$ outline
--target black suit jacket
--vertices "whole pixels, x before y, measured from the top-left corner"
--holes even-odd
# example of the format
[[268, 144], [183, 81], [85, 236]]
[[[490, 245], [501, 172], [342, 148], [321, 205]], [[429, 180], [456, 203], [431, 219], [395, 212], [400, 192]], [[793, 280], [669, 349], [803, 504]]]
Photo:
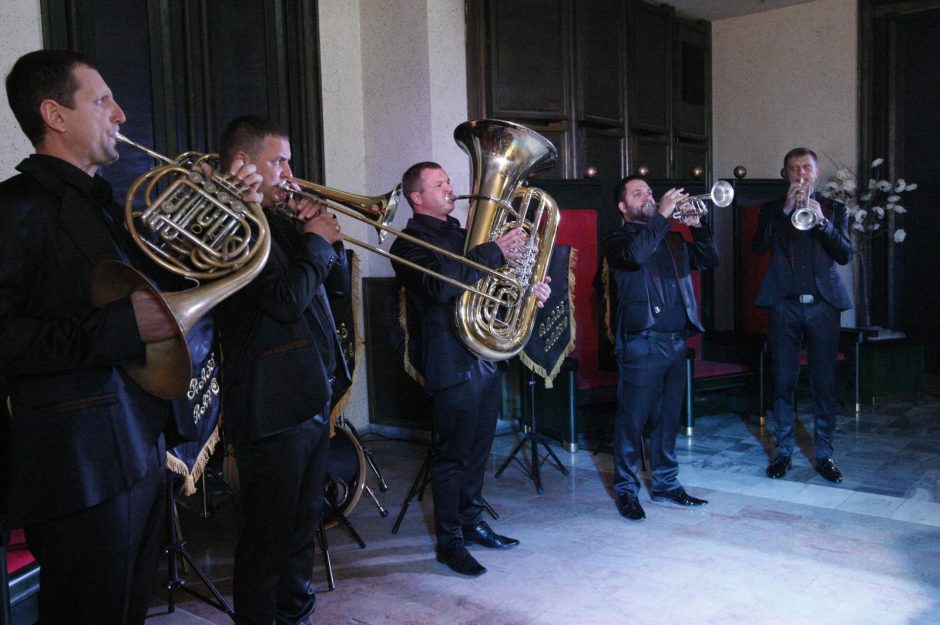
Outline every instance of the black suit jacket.
[[46, 157], [33, 156], [19, 164], [20, 174], [0, 183], [0, 373], [8, 377], [13, 410], [13, 445], [11, 513], [22, 524], [48, 520], [101, 503], [138, 482], [152, 465], [155, 446], [162, 445], [161, 435], [168, 422], [168, 403], [149, 395], [119, 369], [117, 365], [143, 362], [145, 355], [129, 297], [95, 310], [90, 301], [92, 271], [97, 262], [121, 258], [103, 213], [90, 197], [55, 173]]
[[650, 293], [650, 285], [661, 290], [662, 284], [655, 262], [651, 262], [658, 245], [666, 245], [671, 253], [675, 273], [686, 314], [688, 325], [699, 331], [703, 331], [698, 314], [697, 305], [689, 269], [710, 270], [718, 266], [719, 253], [708, 227], [690, 228], [693, 238], [693, 243], [687, 243], [679, 232], [670, 232], [669, 220], [656, 213], [646, 222], [623, 221], [621, 227], [606, 234], [602, 242], [602, 248], [608, 271], [611, 324], [615, 342], [615, 351], [620, 351], [626, 333], [642, 331], [651, 328], [656, 322], [657, 315], [653, 302], [659, 295]]
[[[407, 292], [409, 330], [415, 343], [416, 360], [414, 364], [425, 379], [425, 391], [432, 392], [461, 383], [469, 379], [471, 371], [480, 359], [463, 344], [454, 331], [453, 318], [456, 299], [466, 291], [460, 288], [399, 263], [393, 263], [397, 278]], [[391, 253], [471, 286], [483, 277], [483, 273], [464, 264], [399, 237], [390, 248]], [[452, 252], [462, 255], [466, 232], [453, 217], [449, 217], [444, 221], [416, 214], [408, 223], [404, 232]], [[498, 268], [504, 264], [503, 254], [494, 241], [475, 246], [468, 252], [467, 257], [490, 268]]]
[[[241, 444], [280, 432], [322, 414], [331, 397], [337, 397], [351, 384], [326, 296], [344, 297], [350, 288], [346, 255], [340, 243], [334, 246], [318, 235], [298, 232], [296, 223], [285, 216], [268, 212], [267, 216], [272, 235], [271, 253], [263, 271], [253, 282], [220, 305], [215, 312], [223, 349], [223, 425], [229, 443]], [[332, 343], [337, 360], [336, 371], [328, 371], [321, 341]], [[326, 337], [312, 320], [310, 306], [322, 306], [325, 311]]]
[[[756, 232], [752, 242], [754, 252], [761, 255], [771, 251], [769, 266], [756, 299], [756, 305], [764, 307], [771, 306], [788, 295], [793, 272], [792, 241], [798, 232], [782, 209], [785, 197], [762, 205]], [[839, 310], [846, 310], [852, 307], [850, 298], [837, 272], [836, 264], [845, 265], [851, 260], [852, 248], [848, 234], [847, 213], [843, 204], [823, 198], [817, 198], [829, 222], [825, 229], [812, 228], [810, 232], [815, 241], [814, 277], [816, 286], [822, 298]]]

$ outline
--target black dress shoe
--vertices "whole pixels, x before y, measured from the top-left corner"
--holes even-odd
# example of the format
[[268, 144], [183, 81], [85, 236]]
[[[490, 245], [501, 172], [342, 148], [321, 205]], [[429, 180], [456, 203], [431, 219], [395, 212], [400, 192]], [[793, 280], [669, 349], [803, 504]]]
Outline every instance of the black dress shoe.
[[436, 557], [437, 561], [444, 564], [453, 571], [459, 574], [474, 577], [480, 576], [487, 571], [469, 552], [463, 544], [459, 543], [445, 548], [436, 547]]
[[465, 543], [480, 545], [488, 548], [499, 549], [510, 549], [520, 544], [519, 540], [501, 535], [495, 533], [485, 521], [482, 521], [475, 526], [466, 526], [462, 528], [463, 539]]
[[654, 490], [651, 494], [651, 499], [656, 502], [676, 505], [682, 507], [699, 506], [707, 504], [707, 500], [697, 498], [690, 495], [681, 487], [675, 490], [659, 492]]
[[830, 456], [816, 460], [815, 470], [823, 476], [828, 481], [836, 483], [840, 483], [843, 479], [843, 475], [840, 469], [836, 465], [834, 461]]
[[767, 466], [766, 474], [769, 478], [776, 479], [783, 478], [791, 466], [791, 457], [779, 455]]
[[646, 515], [638, 499], [635, 495], [619, 495], [616, 500], [617, 508], [621, 516], [633, 521], [639, 521], [644, 519]]

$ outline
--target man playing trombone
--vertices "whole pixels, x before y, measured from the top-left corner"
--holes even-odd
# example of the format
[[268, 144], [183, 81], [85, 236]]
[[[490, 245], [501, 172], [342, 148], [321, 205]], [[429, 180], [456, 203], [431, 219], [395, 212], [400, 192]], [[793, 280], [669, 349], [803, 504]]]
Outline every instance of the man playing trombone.
[[[285, 132], [267, 119], [247, 115], [231, 121], [221, 135], [220, 149], [223, 166], [239, 160], [255, 165], [263, 179], [260, 189], [271, 235], [271, 254], [260, 276], [217, 309], [216, 320], [221, 333], [224, 362], [223, 391], [224, 426], [228, 442], [234, 445], [239, 477], [244, 524], [235, 554], [233, 588], [235, 620], [239, 625], [306, 624], [316, 605], [311, 576], [314, 563], [315, 537], [323, 506], [332, 401], [348, 387], [351, 382], [326, 296], [343, 297], [350, 288], [342, 230], [335, 216], [310, 199], [289, 200], [283, 184], [292, 182], [290, 143]], [[287, 203], [287, 210], [271, 210]]]
[[[688, 197], [681, 189], [668, 189], [656, 206], [651, 188], [641, 176], [625, 177], [616, 187], [615, 198], [623, 220], [619, 228], [606, 234], [602, 243], [610, 322], [619, 370], [618, 405], [614, 436], [614, 487], [618, 512], [628, 520], [639, 521], [646, 517], [639, 500], [640, 481], [637, 474], [645, 428], [649, 434], [653, 501], [678, 507], [699, 506], [708, 502], [689, 495], [677, 480], [678, 464], [675, 447], [685, 383], [686, 339], [689, 333], [702, 331], [689, 269], [710, 270], [718, 265], [718, 249], [706, 224], [700, 223], [704, 215], [675, 213]], [[691, 228], [693, 243], [687, 243], [679, 233], [670, 232], [670, 219], [674, 215]]]

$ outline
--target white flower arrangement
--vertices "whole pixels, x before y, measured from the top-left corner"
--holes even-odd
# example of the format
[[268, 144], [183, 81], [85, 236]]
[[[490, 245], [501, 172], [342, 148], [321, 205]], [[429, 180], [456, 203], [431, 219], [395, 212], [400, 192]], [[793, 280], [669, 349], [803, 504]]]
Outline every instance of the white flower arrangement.
[[[872, 177], [868, 179], [865, 189], [859, 189], [856, 174], [843, 165], [836, 164], [837, 169], [821, 193], [825, 197], [838, 201], [845, 205], [853, 239], [870, 239], [892, 227], [891, 221], [885, 219], [888, 214], [902, 215], [907, 212], [901, 202], [901, 193], [912, 191], [917, 188], [917, 183], [909, 183], [902, 179], [895, 181], [880, 179], [876, 175], [879, 168], [884, 162], [884, 158], [876, 158], [871, 164]], [[906, 230], [897, 226], [896, 219], [892, 236], [894, 242], [900, 244], [906, 239]], [[882, 228], [882, 223], [888, 223], [888, 228]]]

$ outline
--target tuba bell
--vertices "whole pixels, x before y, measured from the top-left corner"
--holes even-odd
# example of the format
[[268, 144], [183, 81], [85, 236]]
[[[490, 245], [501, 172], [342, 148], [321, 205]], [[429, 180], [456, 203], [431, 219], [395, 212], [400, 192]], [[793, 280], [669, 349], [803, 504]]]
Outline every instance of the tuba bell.
[[116, 261], [105, 261], [96, 266], [92, 278], [92, 303], [98, 308], [141, 290], [148, 290], [157, 294], [165, 309], [176, 321], [180, 331], [177, 337], [146, 345], [146, 359], [143, 364], [125, 365], [125, 372], [148, 392], [163, 399], [174, 399], [185, 394], [192, 376], [192, 364], [185, 337], [198, 321], [216, 305], [248, 284], [263, 269], [271, 246], [267, 223], [260, 205], [243, 203], [239, 197], [244, 190], [237, 181], [216, 172], [206, 178], [200, 165], [214, 156], [188, 152], [172, 160], [118, 134], [118, 140], [145, 152], [162, 164], [143, 174], [130, 186], [125, 203], [125, 226], [135, 242], [149, 258], [166, 270], [195, 282], [197, 286], [182, 291], [158, 293], [149, 280], [134, 268]]
[[454, 139], [471, 158], [472, 185], [469, 201], [464, 253], [483, 242], [494, 241], [513, 228], [521, 227], [526, 235], [526, 242], [520, 250], [522, 257], [508, 262], [494, 273], [487, 273], [474, 287], [461, 295], [455, 308], [454, 319], [457, 334], [469, 349], [487, 360], [505, 360], [517, 354], [525, 345], [533, 329], [537, 304], [531, 293], [531, 287], [543, 281], [547, 272], [560, 218], [556, 202], [546, 193], [538, 188], [521, 186], [530, 173], [552, 166], [557, 159], [557, 151], [550, 141], [528, 128], [507, 121], [484, 119], [465, 122], [454, 130]]

